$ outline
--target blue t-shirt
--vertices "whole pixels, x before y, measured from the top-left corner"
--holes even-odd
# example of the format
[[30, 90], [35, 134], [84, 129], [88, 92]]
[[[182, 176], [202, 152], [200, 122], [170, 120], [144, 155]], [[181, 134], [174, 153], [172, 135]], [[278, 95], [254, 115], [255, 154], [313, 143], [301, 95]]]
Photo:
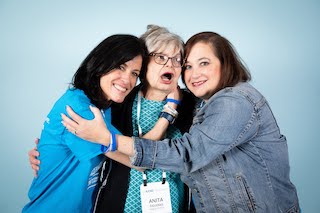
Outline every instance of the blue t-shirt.
[[[68, 131], [61, 123], [62, 119], [60, 113], [66, 113], [66, 105], [69, 105], [77, 114], [86, 119], [94, 119], [93, 113], [89, 110], [90, 101], [82, 90], [74, 89], [69, 89], [55, 104], [49, 114], [44, 124], [38, 148], [40, 154], [39, 159], [41, 162], [40, 169], [38, 173], [38, 177], [33, 180], [29, 193], [30, 202], [23, 208], [22, 212], [43, 212], [47, 213], [52, 212], [92, 212], [92, 208], [96, 195], [96, 187], [98, 180], [100, 168], [104, 157], [99, 145], [81, 139]], [[121, 134], [111, 124], [111, 111], [109, 107], [104, 113], [104, 118], [108, 128], [118, 134]]]

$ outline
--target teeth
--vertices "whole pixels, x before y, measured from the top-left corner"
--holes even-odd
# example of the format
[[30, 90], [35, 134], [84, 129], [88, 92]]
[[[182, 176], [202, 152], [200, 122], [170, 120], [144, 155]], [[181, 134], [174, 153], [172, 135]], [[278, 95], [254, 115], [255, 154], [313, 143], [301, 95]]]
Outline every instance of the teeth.
[[121, 85], [114, 84], [114, 87], [119, 90], [123, 92], [125, 92], [127, 89], [123, 87], [119, 86]]
[[204, 83], [204, 81], [199, 81], [201, 82], [196, 82], [192, 83], [194, 87], [195, 86], [198, 86]]

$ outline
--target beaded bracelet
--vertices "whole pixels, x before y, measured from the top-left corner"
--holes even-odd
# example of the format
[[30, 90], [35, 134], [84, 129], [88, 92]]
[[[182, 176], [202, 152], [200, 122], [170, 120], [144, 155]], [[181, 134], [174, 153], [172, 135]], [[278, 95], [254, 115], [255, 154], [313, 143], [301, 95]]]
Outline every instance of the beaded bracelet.
[[173, 109], [171, 106], [166, 104], [165, 106], [164, 104], [164, 107], [163, 111], [165, 111], [169, 113], [175, 117], [179, 116], [178, 115], [178, 114], [177, 110]]

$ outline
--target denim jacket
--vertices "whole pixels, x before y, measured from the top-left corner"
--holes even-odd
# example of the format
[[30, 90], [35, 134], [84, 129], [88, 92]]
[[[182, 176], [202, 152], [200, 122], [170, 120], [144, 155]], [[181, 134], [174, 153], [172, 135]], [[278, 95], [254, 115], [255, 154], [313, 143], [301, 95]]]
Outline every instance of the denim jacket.
[[299, 212], [299, 204], [295, 186], [291, 183], [289, 175], [290, 171], [286, 138], [281, 133], [268, 103], [262, 95], [248, 83], [240, 83], [235, 86], [226, 88], [213, 95], [195, 116], [190, 130], [179, 139], [165, 140], [156, 142], [144, 139], [134, 138], [134, 146], [136, 154], [132, 159], [132, 163], [137, 166], [166, 169], [181, 174], [181, 179], [192, 189], [193, 199], [198, 212]]

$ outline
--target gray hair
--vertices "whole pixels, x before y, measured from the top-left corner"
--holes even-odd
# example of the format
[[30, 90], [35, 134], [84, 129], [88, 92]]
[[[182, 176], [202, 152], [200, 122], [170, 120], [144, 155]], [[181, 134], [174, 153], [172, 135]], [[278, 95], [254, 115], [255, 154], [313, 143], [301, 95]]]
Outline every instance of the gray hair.
[[172, 45], [180, 50], [181, 55], [183, 58], [184, 50], [184, 43], [180, 36], [171, 32], [166, 28], [155, 25], [147, 25], [147, 30], [141, 37], [145, 42], [149, 53], [152, 53], [161, 49], [163, 46]]

